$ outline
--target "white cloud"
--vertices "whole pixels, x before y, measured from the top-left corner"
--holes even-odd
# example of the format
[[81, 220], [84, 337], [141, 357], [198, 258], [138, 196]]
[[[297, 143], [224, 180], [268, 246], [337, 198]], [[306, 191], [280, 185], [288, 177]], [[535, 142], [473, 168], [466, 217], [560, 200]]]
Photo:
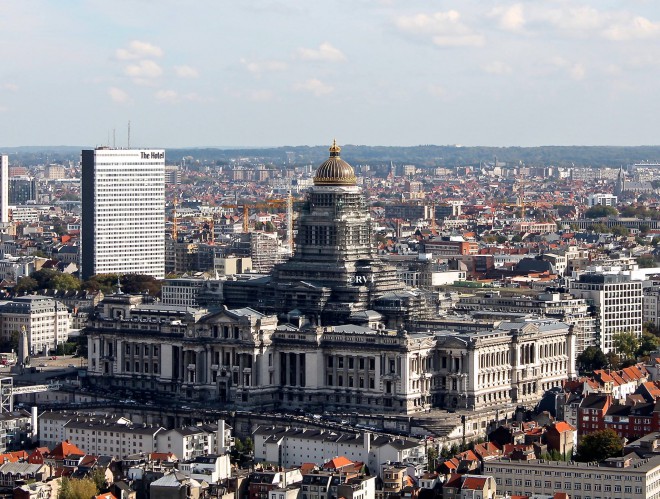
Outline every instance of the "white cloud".
[[439, 85], [429, 85], [428, 90], [431, 95], [438, 98], [442, 98], [443, 99], [447, 97], [447, 91], [443, 86]]
[[156, 98], [161, 101], [168, 102], [174, 102], [178, 101], [179, 97], [177, 92], [173, 90], [159, 90], [154, 94]]
[[2, 87], [3, 89], [8, 90], [14, 92], [18, 91], [19, 87], [17, 84], [11, 83], [6, 83], [2, 85]]
[[259, 75], [264, 72], [283, 71], [287, 69], [288, 65], [284, 62], [275, 60], [259, 61], [250, 61], [244, 58], [241, 58], [240, 61], [243, 66], [251, 73]]
[[325, 42], [320, 45], [318, 49], [299, 48], [297, 52], [299, 58], [303, 60], [314, 61], [337, 62], [342, 62], [346, 60], [346, 56], [338, 49], [327, 42]]
[[126, 92], [119, 88], [115, 87], [110, 87], [107, 92], [113, 101], [119, 103], [125, 103], [129, 101], [129, 96]]
[[406, 16], [400, 17], [394, 22], [399, 30], [407, 34], [419, 37], [430, 38], [435, 45], [442, 47], [479, 46], [483, 45], [484, 41], [483, 35], [477, 33], [461, 22], [461, 16], [459, 12], [455, 10], [451, 10], [444, 12], [438, 12], [431, 14], [419, 14], [412, 16]]
[[199, 77], [199, 72], [194, 68], [190, 66], [186, 65], [176, 66], [175, 65], [174, 69], [177, 76], [181, 78], [195, 78]]
[[571, 79], [578, 81], [583, 80], [586, 76], [586, 69], [582, 63], [574, 62], [568, 60], [559, 56], [556, 56], [550, 59], [550, 65], [555, 67], [566, 72]]
[[607, 38], [614, 41], [624, 41], [634, 39], [644, 39], [657, 37], [660, 33], [660, 23], [655, 23], [641, 16], [637, 16], [620, 22], [613, 23], [603, 31], [603, 35]]
[[265, 102], [273, 100], [274, 94], [272, 91], [264, 89], [265, 90], [258, 90], [252, 91], [249, 95], [249, 99], [255, 102]]
[[303, 91], [311, 93], [317, 97], [330, 94], [334, 91], [334, 87], [331, 86], [324, 83], [318, 79], [313, 78], [297, 84], [294, 87], [295, 90]]
[[504, 8], [503, 6], [497, 7], [491, 11], [491, 16], [498, 18], [498, 23], [501, 28], [508, 31], [518, 31], [525, 25], [526, 21], [522, 4], [518, 3]]
[[159, 47], [150, 43], [136, 40], [130, 42], [127, 48], [121, 48], [116, 50], [115, 54], [118, 60], [133, 60], [151, 57], [163, 57], [163, 50]]
[[138, 63], [126, 66], [124, 70], [125, 74], [133, 78], [144, 79], [156, 78], [162, 75], [163, 71], [161, 67], [155, 62], [151, 60], [143, 60]]
[[487, 73], [501, 75], [511, 73], [512, 69], [510, 66], [500, 61], [493, 61], [482, 66], [482, 70]]
[[584, 79], [586, 75], [586, 71], [583, 65], [578, 63], [572, 65], [569, 71], [569, 74], [572, 79], [579, 81]]
[[572, 37], [581, 38], [597, 37], [615, 41], [625, 41], [637, 39], [646, 39], [660, 37], [660, 22], [654, 22], [642, 16], [635, 15], [630, 12], [622, 10], [599, 10], [590, 6], [576, 6], [564, 8], [549, 8], [539, 5], [530, 4], [527, 9], [529, 21], [541, 27], [545, 26]]

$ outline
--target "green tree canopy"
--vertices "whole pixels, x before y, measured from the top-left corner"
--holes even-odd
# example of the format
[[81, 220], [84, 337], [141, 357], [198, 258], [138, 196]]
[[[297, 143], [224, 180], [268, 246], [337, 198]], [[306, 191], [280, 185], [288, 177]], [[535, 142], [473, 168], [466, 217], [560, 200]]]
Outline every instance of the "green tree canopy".
[[97, 495], [99, 491], [94, 481], [88, 478], [82, 479], [71, 479], [64, 477], [62, 480], [62, 484], [58, 495], [58, 499], [89, 499]]
[[69, 290], [78, 290], [81, 288], [81, 284], [80, 280], [70, 274], [63, 273], [53, 269], [42, 269], [32, 273], [30, 276], [37, 284], [36, 289], [54, 289], [71, 291]]
[[30, 277], [25, 277], [19, 278], [17, 285], [14, 287], [14, 291], [18, 293], [29, 293], [38, 290], [38, 284], [36, 280]]
[[636, 351], [637, 356], [644, 357], [648, 356], [652, 352], [656, 350], [660, 347], [660, 338], [649, 332], [644, 329], [642, 336], [637, 352]]
[[48, 288], [53, 289], [71, 291], [76, 291], [80, 290], [81, 286], [81, 281], [77, 278], [70, 274], [62, 273], [58, 273], [53, 276], [48, 283]]
[[620, 456], [623, 450], [623, 446], [620, 438], [614, 430], [609, 429], [597, 431], [586, 435], [583, 435], [578, 446], [576, 460], [584, 462], [597, 461], [601, 461], [611, 457]]
[[609, 351], [606, 355], [607, 363], [607, 367], [614, 370], [618, 370], [621, 366], [621, 359], [619, 355], [613, 351]]
[[585, 372], [592, 372], [599, 369], [602, 369], [607, 366], [607, 358], [600, 348], [596, 346], [588, 346], [577, 358], [577, 362], [581, 370]]
[[586, 210], [584, 214], [586, 218], [598, 218], [610, 216], [616, 216], [618, 213], [615, 208], [610, 206], [596, 205]]
[[624, 359], [630, 359], [634, 358], [640, 346], [640, 340], [634, 333], [628, 332], [622, 332], [613, 336], [613, 343], [617, 353]]
[[611, 233], [615, 236], [628, 237], [629, 233], [630, 232], [628, 228], [622, 225], [616, 225], [611, 228]]
[[119, 276], [116, 274], [101, 274], [93, 276], [82, 284], [82, 288], [90, 291], [101, 290], [104, 294], [109, 294], [117, 291], [118, 276], [122, 292], [130, 294], [138, 294], [147, 293], [153, 296], [159, 295], [162, 284], [155, 278], [151, 276], [136, 274], [126, 274]]
[[651, 268], [656, 266], [656, 262], [654, 258], [649, 255], [645, 255], [647, 256], [642, 256], [637, 258], [637, 262], [640, 268]]

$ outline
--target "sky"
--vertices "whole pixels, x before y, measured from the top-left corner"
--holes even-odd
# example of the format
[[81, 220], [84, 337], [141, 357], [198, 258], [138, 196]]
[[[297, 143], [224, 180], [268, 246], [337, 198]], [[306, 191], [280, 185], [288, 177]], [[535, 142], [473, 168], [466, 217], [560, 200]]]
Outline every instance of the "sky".
[[62, 145], [126, 145], [130, 120], [132, 147], [233, 147], [331, 144], [390, 145], [450, 144], [496, 146], [574, 145], [660, 145], [658, 122], [660, 118], [660, 3], [656, 0], [539, 0], [519, 1], [459, 0], [0, 0], [0, 147]]

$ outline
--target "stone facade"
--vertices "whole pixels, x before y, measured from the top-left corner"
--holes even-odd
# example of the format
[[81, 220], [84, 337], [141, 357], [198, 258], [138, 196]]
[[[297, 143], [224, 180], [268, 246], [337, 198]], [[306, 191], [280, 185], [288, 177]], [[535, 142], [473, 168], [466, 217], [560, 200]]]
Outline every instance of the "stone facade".
[[275, 315], [266, 315], [248, 308], [218, 311], [214, 313], [159, 304], [141, 306], [130, 295], [114, 295], [89, 322], [87, 329], [89, 359], [88, 378], [92, 384], [128, 389], [146, 394], [166, 393], [188, 400], [201, 400], [225, 406], [272, 408], [287, 407], [404, 413], [413, 413], [434, 407], [477, 408], [493, 407], [509, 403], [536, 403], [547, 388], [559, 385], [561, 380], [574, 374], [574, 336], [567, 325], [553, 320], [507, 322], [492, 331], [460, 334], [445, 332], [408, 333], [404, 330], [376, 329], [355, 325], [297, 327], [290, 324], [279, 325]]

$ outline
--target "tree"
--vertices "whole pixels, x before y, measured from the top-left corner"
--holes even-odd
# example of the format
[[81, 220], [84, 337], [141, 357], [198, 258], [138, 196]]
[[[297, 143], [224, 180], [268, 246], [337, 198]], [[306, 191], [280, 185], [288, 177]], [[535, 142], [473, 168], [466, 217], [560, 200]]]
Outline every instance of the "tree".
[[13, 288], [16, 293], [29, 293], [38, 290], [38, 283], [35, 279], [26, 276], [26, 277], [19, 278], [17, 285]]
[[89, 476], [89, 477], [94, 483], [98, 491], [103, 491], [107, 490], [107, 486], [108, 486], [104, 470], [101, 468], [95, 468]]
[[148, 293], [153, 296], [159, 296], [162, 285], [162, 283], [152, 276], [136, 274], [127, 274], [122, 276], [120, 280], [122, 287], [122, 291], [128, 293]]
[[607, 366], [607, 358], [600, 348], [596, 346], [588, 346], [577, 358], [577, 362], [580, 367], [581, 371], [590, 372], [600, 369], [602, 369]]
[[628, 332], [623, 332], [613, 336], [613, 344], [617, 352], [624, 360], [634, 358], [640, 346], [640, 340], [634, 333]]
[[71, 291], [78, 291], [81, 287], [81, 283], [79, 279], [70, 274], [63, 273], [59, 273], [53, 276], [48, 283], [48, 288], [53, 289]]
[[597, 205], [590, 208], [585, 211], [584, 216], [591, 219], [612, 216], [616, 216], [618, 213], [615, 208], [610, 206]]
[[621, 237], [627, 237], [629, 234], [629, 229], [626, 227], [622, 225], [616, 225], [611, 228], [611, 232], [614, 236]]
[[576, 460], [584, 462], [597, 461], [601, 461], [612, 457], [621, 455], [623, 448], [621, 440], [615, 431], [611, 429], [596, 431], [587, 435], [583, 435], [578, 446]]
[[66, 342], [57, 344], [56, 355], [71, 355], [75, 353], [77, 349], [78, 345], [74, 342]]
[[648, 356], [652, 352], [657, 350], [660, 345], [660, 338], [649, 332], [645, 330], [642, 333], [642, 337], [637, 352], [636, 351], [637, 356], [644, 357]]
[[601, 223], [595, 223], [588, 227], [588, 230], [597, 233], [607, 233], [609, 232], [609, 228], [605, 224]]
[[62, 481], [61, 487], [58, 495], [58, 499], [89, 499], [97, 495], [99, 492], [94, 480], [88, 478], [82, 479], [71, 479], [64, 477]]
[[621, 361], [620, 356], [615, 353], [614, 351], [611, 351], [606, 354], [607, 364], [607, 365], [609, 369], [618, 370], [621, 366]]
[[243, 442], [244, 446], [244, 452], [247, 454], [251, 454], [253, 451], [253, 443], [252, 439], [248, 435]]
[[438, 458], [438, 452], [435, 446], [431, 445], [427, 450], [427, 461], [429, 464], [429, 469], [434, 470], [436, 465], [436, 462]]
[[645, 255], [647, 256], [642, 256], [637, 258], [637, 262], [640, 268], [651, 268], [656, 266], [656, 264], [655, 259], [651, 256], [649, 255]]

